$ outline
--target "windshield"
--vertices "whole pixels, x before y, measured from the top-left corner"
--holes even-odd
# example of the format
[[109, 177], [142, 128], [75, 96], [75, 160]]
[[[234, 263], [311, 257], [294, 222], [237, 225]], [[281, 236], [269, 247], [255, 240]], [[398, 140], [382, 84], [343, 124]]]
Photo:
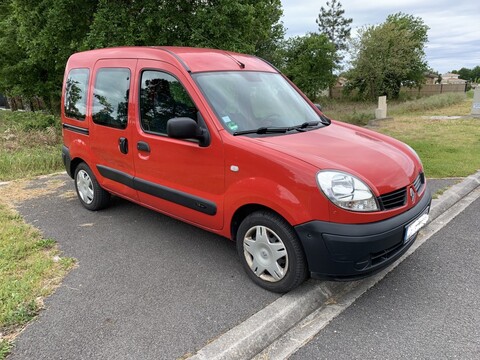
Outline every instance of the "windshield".
[[276, 73], [254, 72], [218, 72], [193, 74], [193, 77], [211, 105], [225, 129], [231, 133], [235, 133], [265, 127], [290, 127], [309, 122], [320, 121], [319, 116], [303, 98], [281, 75]]

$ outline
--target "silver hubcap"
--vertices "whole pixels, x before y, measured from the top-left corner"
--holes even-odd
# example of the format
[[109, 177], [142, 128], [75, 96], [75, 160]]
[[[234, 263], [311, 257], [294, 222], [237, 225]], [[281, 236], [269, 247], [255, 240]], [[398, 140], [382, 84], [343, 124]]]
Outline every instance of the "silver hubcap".
[[264, 226], [255, 226], [250, 229], [246, 233], [243, 241], [245, 258], [251, 270], [260, 278], [266, 281], [273, 282], [277, 282], [284, 278], [288, 269], [288, 256], [285, 245], [277, 234], [270, 229]]
[[91, 204], [94, 198], [93, 183], [90, 177], [86, 171], [82, 170], [81, 170], [77, 173], [77, 177], [76, 182], [78, 194], [81, 199], [81, 200], [87, 204]]

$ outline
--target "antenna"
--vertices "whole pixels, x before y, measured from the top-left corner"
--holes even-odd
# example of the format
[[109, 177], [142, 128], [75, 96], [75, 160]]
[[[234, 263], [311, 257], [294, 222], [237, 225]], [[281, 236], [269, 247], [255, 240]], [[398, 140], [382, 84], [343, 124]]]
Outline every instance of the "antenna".
[[238, 64], [241, 69], [244, 69], [245, 68], [245, 64], [240, 61], [233, 56], [229, 53], [228, 52], [224, 52], [224, 54], [231, 58], [234, 61]]

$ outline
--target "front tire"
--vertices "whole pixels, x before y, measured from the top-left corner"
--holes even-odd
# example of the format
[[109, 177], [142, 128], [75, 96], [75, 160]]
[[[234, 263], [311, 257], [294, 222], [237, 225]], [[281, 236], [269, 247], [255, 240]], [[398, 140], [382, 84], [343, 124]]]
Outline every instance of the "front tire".
[[101, 188], [93, 173], [86, 163], [82, 162], [76, 167], [74, 179], [77, 195], [82, 205], [89, 210], [93, 211], [100, 210], [108, 206], [110, 198], [110, 193]]
[[303, 249], [291, 225], [278, 215], [269, 211], [257, 211], [247, 216], [240, 225], [236, 237], [237, 250], [244, 268], [250, 278], [258, 285], [270, 291], [281, 293], [285, 293], [299, 286], [308, 277], [308, 270]]

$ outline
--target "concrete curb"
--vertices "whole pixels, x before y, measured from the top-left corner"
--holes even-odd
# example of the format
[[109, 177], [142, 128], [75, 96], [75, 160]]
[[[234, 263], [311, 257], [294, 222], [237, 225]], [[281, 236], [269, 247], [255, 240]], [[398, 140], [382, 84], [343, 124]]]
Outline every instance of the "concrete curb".
[[457, 202], [479, 186], [480, 186], [480, 170], [476, 173], [467, 177], [461, 182], [452, 186], [446, 191], [437, 199], [433, 201], [430, 213], [430, 221], [436, 218]]
[[[200, 350], [189, 359], [193, 360], [250, 359], [259, 353], [268, 346], [276, 339], [283, 335], [310, 314], [331, 297], [336, 297], [339, 293], [343, 293], [351, 287], [351, 283], [342, 283], [307, 281], [304, 285], [278, 299], [243, 322], [230, 330]], [[480, 186], [480, 170], [447, 190], [436, 200], [432, 204], [430, 212], [430, 222], [435, 219], [461, 199]]]

